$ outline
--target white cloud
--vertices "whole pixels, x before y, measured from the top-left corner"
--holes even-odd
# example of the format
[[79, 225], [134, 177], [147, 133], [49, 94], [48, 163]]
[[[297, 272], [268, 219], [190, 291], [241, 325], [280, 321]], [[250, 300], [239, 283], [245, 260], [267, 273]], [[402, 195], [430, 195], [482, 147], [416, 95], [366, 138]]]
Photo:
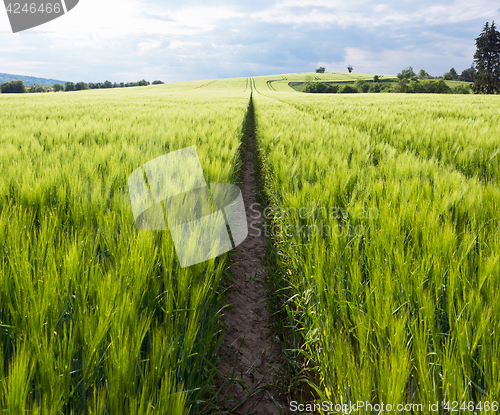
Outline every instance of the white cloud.
[[168, 48], [173, 50], [176, 49], [184, 49], [188, 47], [197, 47], [202, 46], [202, 43], [200, 42], [188, 41], [174, 40], [172, 41], [171, 41], [169, 46]]
[[[443, 42], [440, 47], [432, 50], [424, 46], [412, 47], [405, 50], [392, 50], [388, 49], [377, 52], [355, 47], [351, 47], [345, 48], [345, 57], [342, 62], [318, 62], [318, 65], [327, 67], [329, 71], [345, 72], [348, 64], [353, 65], [355, 73], [375, 73], [389, 75], [395, 75], [403, 69], [412, 65], [415, 71], [423, 68], [433, 76], [442, 75], [443, 69], [439, 66], [444, 64], [447, 69], [456, 66], [457, 71], [469, 67], [474, 50], [474, 46], [465, 49], [459, 45], [450, 44]], [[462, 67], [456, 64], [462, 62]]]
[[242, 14], [235, 11], [230, 7], [213, 7], [207, 6], [182, 8], [171, 12], [166, 5], [155, 9], [148, 3], [135, 0], [86, 0], [80, 2], [77, 7], [64, 16], [45, 25], [46, 29], [51, 31], [50, 37], [54, 39], [63, 38], [76, 39], [89, 38], [115, 39], [125, 36], [144, 34], [184, 36], [201, 34], [214, 29], [220, 20], [242, 16]]
[[304, 24], [337, 25], [344, 27], [354, 26], [366, 28], [371, 27], [378, 27], [387, 25], [414, 26], [424, 23], [431, 24], [454, 23], [480, 18], [491, 19], [492, 13], [496, 14], [494, 5], [488, 0], [476, 0], [472, 8], [469, 1], [457, 0], [444, 4], [437, 4], [433, 1], [407, 2], [395, 1], [375, 4], [371, 1], [367, 0], [337, 1], [319, 0], [284, 0], [279, 2], [272, 8], [253, 13], [251, 17], [270, 23], [293, 24]]
[[[500, 20], [500, 14], [491, 0], [476, 0], [472, 8], [468, 0], [435, 0], [374, 2], [367, 0], [280, 0], [268, 2], [257, 0], [252, 2], [216, 0], [210, 3], [201, 3], [197, 0], [172, 3], [159, 0], [83, 0], [68, 14], [37, 28], [16, 34], [0, 30], [1, 71], [69, 80], [101, 81], [105, 79], [131, 81], [140, 78], [161, 78], [172, 80], [204, 79], [208, 77], [257, 75], [266, 73], [314, 70], [313, 65], [321, 62], [329, 71], [335, 68], [343, 72], [348, 61], [358, 70], [365, 67], [366, 72], [396, 73], [407, 65], [422, 66], [441, 74], [452, 66], [470, 65], [474, 51], [474, 39], [480, 32], [485, 21]], [[9, 27], [6, 13], [0, 13], [0, 29]]]

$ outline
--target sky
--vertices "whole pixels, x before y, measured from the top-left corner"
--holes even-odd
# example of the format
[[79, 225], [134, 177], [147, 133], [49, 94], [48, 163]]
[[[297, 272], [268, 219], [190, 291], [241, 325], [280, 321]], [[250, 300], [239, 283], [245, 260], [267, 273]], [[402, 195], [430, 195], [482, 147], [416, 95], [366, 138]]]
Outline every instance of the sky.
[[435, 76], [444, 74], [453, 66], [459, 73], [472, 65], [476, 41], [486, 22], [497, 21], [500, 27], [500, 2], [489, 0], [419, 0], [394, 0], [382, 2], [362, 0], [254, 0], [250, 1], [228, 0], [195, 1], [127, 0], [80, 0], [77, 6], [65, 15], [45, 24], [16, 34], [12, 34], [6, 10], [0, 4], [0, 72], [70, 81], [99, 82], [128, 82], [142, 79], [169, 82], [315, 71], [320, 66], [324, 66], [327, 72], [346, 72], [349, 64], [358, 73], [394, 75], [411, 65], [417, 73], [421, 68]]

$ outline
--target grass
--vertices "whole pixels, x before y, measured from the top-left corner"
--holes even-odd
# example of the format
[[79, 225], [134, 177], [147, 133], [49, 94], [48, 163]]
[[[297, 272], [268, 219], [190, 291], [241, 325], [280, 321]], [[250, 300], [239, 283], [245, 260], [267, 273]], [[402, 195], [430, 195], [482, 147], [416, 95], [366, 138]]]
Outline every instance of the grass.
[[222, 303], [220, 281], [228, 266], [224, 256], [187, 268], [179, 268], [170, 235], [166, 232], [138, 230], [134, 222], [128, 195], [127, 178], [133, 170], [159, 155], [195, 144], [208, 182], [235, 182], [238, 174], [240, 145], [249, 95], [242, 79], [212, 90], [205, 82], [110, 91], [86, 91], [78, 93], [2, 96], [0, 102], [1, 154], [0, 219], [0, 353], [4, 362], [0, 367], [0, 408], [11, 413], [70, 414], [136, 414], [159, 413], [191, 414], [208, 412], [214, 405], [214, 381], [221, 327], [219, 320]]
[[[274, 218], [273, 238], [281, 277], [288, 282], [283, 301], [292, 328], [303, 337], [299, 355], [312, 392], [310, 399], [326, 400], [340, 404], [359, 401], [396, 404], [454, 401], [481, 403], [498, 399], [500, 374], [497, 367], [500, 356], [499, 329], [499, 220], [500, 190], [497, 185], [498, 173], [492, 161], [499, 148], [493, 141], [499, 103], [497, 97], [399, 96], [312, 96], [270, 91], [261, 84], [254, 95], [257, 135], [263, 167], [266, 192]], [[478, 167], [483, 159], [486, 172]]]
[[454, 401], [490, 404], [500, 395], [500, 303], [499, 299], [500, 201], [497, 130], [500, 101], [494, 96], [383, 94], [324, 95], [299, 94], [288, 85], [313, 76], [330, 83], [374, 78], [364, 74], [287, 74], [275, 76], [198, 81], [158, 86], [53, 94], [0, 95], [0, 167], [0, 356], [0, 409], [9, 413], [64, 414], [191, 414], [218, 413], [216, 379], [223, 304], [223, 278], [230, 268], [225, 255], [188, 268], [179, 268], [169, 232], [138, 230], [133, 220], [127, 188], [128, 175], [144, 163], [168, 152], [196, 144], [207, 182], [238, 182], [241, 145], [248, 115], [248, 100], [252, 90], [263, 192], [269, 206], [272, 273], [277, 289], [275, 303], [288, 344], [289, 398], [302, 401], [325, 400], [338, 404], [360, 401], [391, 404]]

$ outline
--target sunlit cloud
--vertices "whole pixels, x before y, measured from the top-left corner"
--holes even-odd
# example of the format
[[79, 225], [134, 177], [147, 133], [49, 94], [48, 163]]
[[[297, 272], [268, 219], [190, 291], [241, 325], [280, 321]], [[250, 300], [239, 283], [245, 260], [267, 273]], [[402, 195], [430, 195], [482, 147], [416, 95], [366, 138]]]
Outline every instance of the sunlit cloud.
[[13, 34], [6, 29], [10, 28], [6, 13], [0, 13], [0, 50], [3, 72], [76, 81], [132, 81], [141, 78], [174, 81], [312, 71], [319, 66], [325, 66], [328, 71], [346, 71], [346, 64], [352, 64], [357, 72], [384, 74], [396, 74], [409, 64], [439, 76], [453, 66], [459, 71], [471, 65], [476, 39], [486, 21], [500, 20], [500, 8], [489, 0], [476, 0], [473, 7], [466, 0], [438, 1], [424, 0], [417, 2], [352, 0], [348, 2], [336, 0], [256, 0], [252, 2], [217, 0], [207, 3], [191, 0], [175, 3], [162, 0], [106, 0], [82, 0], [70, 13], [35, 29]]

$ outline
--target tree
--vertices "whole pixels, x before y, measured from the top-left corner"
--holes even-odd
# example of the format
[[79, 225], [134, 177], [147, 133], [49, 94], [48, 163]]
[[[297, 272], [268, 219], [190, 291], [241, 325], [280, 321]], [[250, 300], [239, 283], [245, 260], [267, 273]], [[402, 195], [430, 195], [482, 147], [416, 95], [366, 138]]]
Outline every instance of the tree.
[[416, 80], [417, 78], [417, 76], [411, 66], [408, 66], [408, 67], [402, 70], [397, 76], [400, 81], [405, 81]]
[[88, 89], [88, 85], [85, 83], [81, 81], [75, 84], [75, 90], [83, 90]]
[[34, 84], [36, 85], [32, 85], [28, 90], [29, 93], [43, 93], [47, 92], [47, 87], [44, 86], [39, 84]]
[[369, 90], [367, 91], [371, 93], [376, 93], [380, 92], [382, 88], [380, 83], [378, 82], [375, 82], [371, 83]]
[[423, 69], [421, 69], [418, 74], [417, 78], [421, 80], [425, 79], [429, 79], [433, 77]]
[[152, 83], [152, 85], [163, 84], [164, 84], [164, 82], [160, 80], [154, 80]]
[[473, 82], [475, 77], [476, 71], [473, 65], [471, 65], [471, 67], [462, 71], [462, 72], [458, 79], [459, 81], [468, 82]]
[[54, 83], [52, 89], [56, 92], [64, 91], [64, 87], [63, 85], [59, 83]]
[[350, 85], [345, 85], [341, 87], [338, 92], [341, 93], [356, 93], [358, 92], [357, 89]]
[[373, 79], [375, 83], [376, 82], [379, 82], [379, 76], [378, 75], [374, 75]]
[[398, 83], [393, 87], [393, 92], [399, 93], [403, 93], [406, 92], [406, 82], [404, 79], [400, 79]]
[[357, 90], [358, 92], [365, 93], [369, 91], [370, 86], [371, 85], [364, 80], [359, 79], [355, 81], [354, 86]]
[[422, 88], [422, 92], [427, 93], [452, 93], [451, 89], [446, 83], [444, 79], [440, 79], [438, 80], [425, 80], [420, 83], [420, 84]]
[[415, 80], [411, 80], [408, 85], [405, 86], [405, 91], [403, 92], [412, 93], [420, 93], [424, 92], [423, 88], [419, 82]]
[[75, 86], [73, 82], [66, 82], [65, 87], [65, 91], [73, 91], [75, 90]]
[[320, 67], [316, 69], [316, 73], [324, 73], [325, 71], [325, 67]]
[[447, 80], [458, 80], [458, 74], [454, 68], [452, 67], [449, 72], [445, 73], [444, 75], [444, 79]]
[[112, 81], [106, 80], [103, 85], [103, 88], [112, 88], [113, 86], [114, 85], [110, 82]]
[[0, 85], [0, 89], [2, 93], [25, 93], [26, 89], [24, 84], [22, 80], [14, 80], [16, 81], [5, 82]]
[[474, 81], [474, 86], [473, 88], [475, 93], [485, 93], [487, 94], [500, 93], [500, 34], [496, 29], [494, 20], [490, 27], [487, 21], [482, 32], [476, 40], [476, 51], [474, 55], [474, 60], [477, 72]]
[[347, 68], [349, 73], [351, 73], [353, 71], [353, 67], [350, 65], [348, 65]]

